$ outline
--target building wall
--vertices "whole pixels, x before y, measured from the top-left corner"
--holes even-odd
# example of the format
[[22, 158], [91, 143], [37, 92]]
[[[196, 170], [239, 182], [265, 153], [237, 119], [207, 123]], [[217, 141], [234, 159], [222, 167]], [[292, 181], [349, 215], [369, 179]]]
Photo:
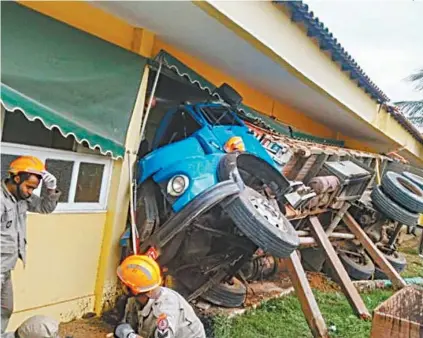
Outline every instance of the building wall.
[[8, 329], [15, 329], [24, 319], [36, 314], [45, 314], [56, 318], [62, 321], [68, 321], [94, 309], [94, 288], [96, 280], [104, 225], [106, 220], [106, 212], [93, 214], [54, 214], [48, 215], [30, 214], [28, 218], [28, 258], [25, 269], [20, 261], [12, 275], [14, 285], [15, 305], [15, 310]]

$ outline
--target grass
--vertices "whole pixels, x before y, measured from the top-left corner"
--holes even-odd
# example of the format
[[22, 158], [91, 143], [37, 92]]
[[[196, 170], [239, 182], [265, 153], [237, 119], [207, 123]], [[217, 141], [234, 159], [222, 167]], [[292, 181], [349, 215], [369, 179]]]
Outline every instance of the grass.
[[407, 261], [407, 265], [405, 269], [401, 274], [403, 278], [412, 277], [423, 277], [423, 258], [419, 257], [418, 252], [418, 247], [420, 239], [421, 234], [419, 233], [417, 237], [412, 237], [405, 241], [400, 246], [399, 250], [405, 257]]
[[400, 250], [405, 256], [407, 260], [407, 265], [403, 272], [402, 271], [401, 276], [405, 278], [410, 277], [423, 277], [423, 258], [419, 257], [418, 254], [417, 249], [413, 248], [406, 248]]
[[[230, 319], [225, 316], [214, 317], [214, 334], [216, 338], [299, 338], [312, 337], [310, 330], [305, 319], [298, 300], [295, 295], [282, 298], [270, 300], [264, 303], [258, 308], [254, 310], [249, 310], [246, 314]], [[337, 338], [369, 338], [371, 327], [371, 322], [358, 319], [354, 314], [347, 300], [343, 294], [338, 292], [326, 292], [314, 291], [318, 304], [329, 330], [330, 337]], [[407, 268], [400, 274], [404, 277], [423, 277], [423, 259], [418, 256], [415, 239], [399, 250], [407, 257]], [[369, 293], [360, 294], [370, 312], [394, 293], [390, 290], [375, 290]]]
[[[268, 301], [258, 308], [254, 310], [250, 310], [244, 315], [229, 319], [223, 316], [215, 318], [214, 323], [215, 338], [303, 338], [312, 336], [301, 309], [298, 299], [294, 295], [283, 298]], [[353, 313], [351, 308], [347, 300], [343, 294], [337, 292], [327, 293], [315, 291], [315, 295], [319, 306], [330, 332], [330, 337], [354, 338], [369, 337], [371, 326], [371, 322], [358, 319]], [[362, 298], [370, 312], [378, 305], [390, 297], [394, 293], [389, 290], [376, 290], [370, 293], [362, 294]]]

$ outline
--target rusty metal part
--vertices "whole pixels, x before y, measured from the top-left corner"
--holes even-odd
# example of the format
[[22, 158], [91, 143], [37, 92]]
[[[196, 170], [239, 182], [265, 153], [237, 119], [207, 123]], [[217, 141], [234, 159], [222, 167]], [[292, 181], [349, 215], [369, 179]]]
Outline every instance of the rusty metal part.
[[351, 205], [347, 203], [346, 202], [336, 214], [333, 220], [327, 229], [326, 232], [327, 235], [331, 235], [331, 234], [335, 229], [338, 225], [342, 219], [345, 213], [346, 213], [350, 206]]
[[[319, 243], [312, 237], [299, 237], [300, 241], [300, 247], [308, 247], [317, 245]], [[329, 237], [330, 240], [345, 239], [351, 240], [356, 238], [355, 237], [353, 234], [345, 233], [332, 233]]]
[[335, 176], [331, 175], [332, 176], [318, 176], [311, 179], [308, 184], [318, 195], [325, 193], [332, 192], [336, 190], [339, 187], [340, 183], [339, 179]]
[[401, 224], [397, 222], [395, 222], [395, 229], [393, 233], [390, 237], [388, 242], [388, 246], [391, 248], [393, 248], [397, 240], [401, 230], [403, 228], [403, 224]]
[[300, 259], [296, 251], [294, 251], [289, 258], [284, 259], [284, 262], [289, 271], [290, 277], [304, 314], [309, 327], [314, 337], [328, 337], [328, 331], [324, 320], [314, 296], [306, 275], [301, 263]]
[[317, 155], [311, 155], [305, 162], [299, 172], [296, 176], [295, 180], [298, 181], [302, 181], [307, 174], [311, 168], [315, 163], [317, 159]]
[[343, 219], [345, 223], [349, 229], [357, 238], [374, 261], [382, 270], [388, 277], [392, 282], [395, 287], [400, 288], [407, 286], [405, 282], [399, 274], [392, 266], [386, 258], [377, 247], [371, 240], [360, 226], [351, 215], [347, 212]]
[[324, 250], [328, 260], [327, 260], [334, 272], [338, 278], [340, 285], [350, 304], [357, 315], [362, 319], [370, 319], [371, 316], [359, 294], [348, 275], [345, 269], [323, 228], [316, 216], [310, 218], [311, 229], [315, 237], [319, 244]]

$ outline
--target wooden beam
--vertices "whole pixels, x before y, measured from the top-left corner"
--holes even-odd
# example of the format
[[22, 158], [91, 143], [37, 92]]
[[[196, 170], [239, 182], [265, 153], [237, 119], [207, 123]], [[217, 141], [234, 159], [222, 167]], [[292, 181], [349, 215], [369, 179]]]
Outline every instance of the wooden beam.
[[392, 282], [393, 286], [400, 288], [407, 286], [405, 282], [399, 274], [392, 266], [386, 258], [364, 231], [351, 215], [348, 211], [344, 216], [343, 220], [350, 230], [356, 237], [360, 242], [376, 264], [377, 264], [388, 277]]
[[289, 272], [290, 276], [292, 282], [306, 319], [311, 331], [312, 331], [313, 337], [328, 337], [328, 331], [326, 325], [308, 281], [299, 257], [296, 251], [294, 251], [289, 258], [284, 259], [284, 262]]
[[317, 217], [313, 216], [309, 218], [311, 225], [311, 229], [318, 243], [324, 250], [330, 265], [334, 272], [337, 276], [341, 287], [349, 302], [353, 309], [360, 318], [365, 319], [370, 319], [371, 316], [358, 292], [354, 286], [337, 254]]

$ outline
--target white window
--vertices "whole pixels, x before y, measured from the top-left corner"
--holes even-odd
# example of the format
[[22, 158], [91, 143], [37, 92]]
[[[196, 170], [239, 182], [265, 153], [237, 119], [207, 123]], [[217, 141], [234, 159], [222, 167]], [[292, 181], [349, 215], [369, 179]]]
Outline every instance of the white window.
[[[112, 160], [103, 156], [89, 155], [53, 149], [6, 143], [1, 143], [1, 166], [2, 178], [7, 173], [7, 169], [11, 161], [19, 156], [28, 155], [35, 156], [41, 159], [46, 164], [47, 168], [57, 179], [58, 189], [62, 192], [56, 212], [90, 212], [105, 211], [107, 207], [107, 200], [109, 189], [112, 165]], [[45, 194], [46, 190], [41, 183], [35, 194], [41, 196]]]
[[[20, 112], [12, 113], [6, 111], [3, 122], [1, 152], [1, 178], [6, 176], [10, 162], [18, 156], [29, 155], [38, 157], [46, 164], [47, 168], [57, 179], [58, 188], [62, 193], [55, 212], [100, 212], [106, 210], [112, 166], [112, 160], [108, 157], [96, 154], [92, 151], [87, 154], [88, 149], [83, 146], [77, 145], [73, 137], [64, 138], [57, 129], [47, 130], [39, 121], [30, 122]], [[41, 183], [35, 193], [42, 196], [47, 192]], [[75, 151], [84, 151], [82, 153]]]

